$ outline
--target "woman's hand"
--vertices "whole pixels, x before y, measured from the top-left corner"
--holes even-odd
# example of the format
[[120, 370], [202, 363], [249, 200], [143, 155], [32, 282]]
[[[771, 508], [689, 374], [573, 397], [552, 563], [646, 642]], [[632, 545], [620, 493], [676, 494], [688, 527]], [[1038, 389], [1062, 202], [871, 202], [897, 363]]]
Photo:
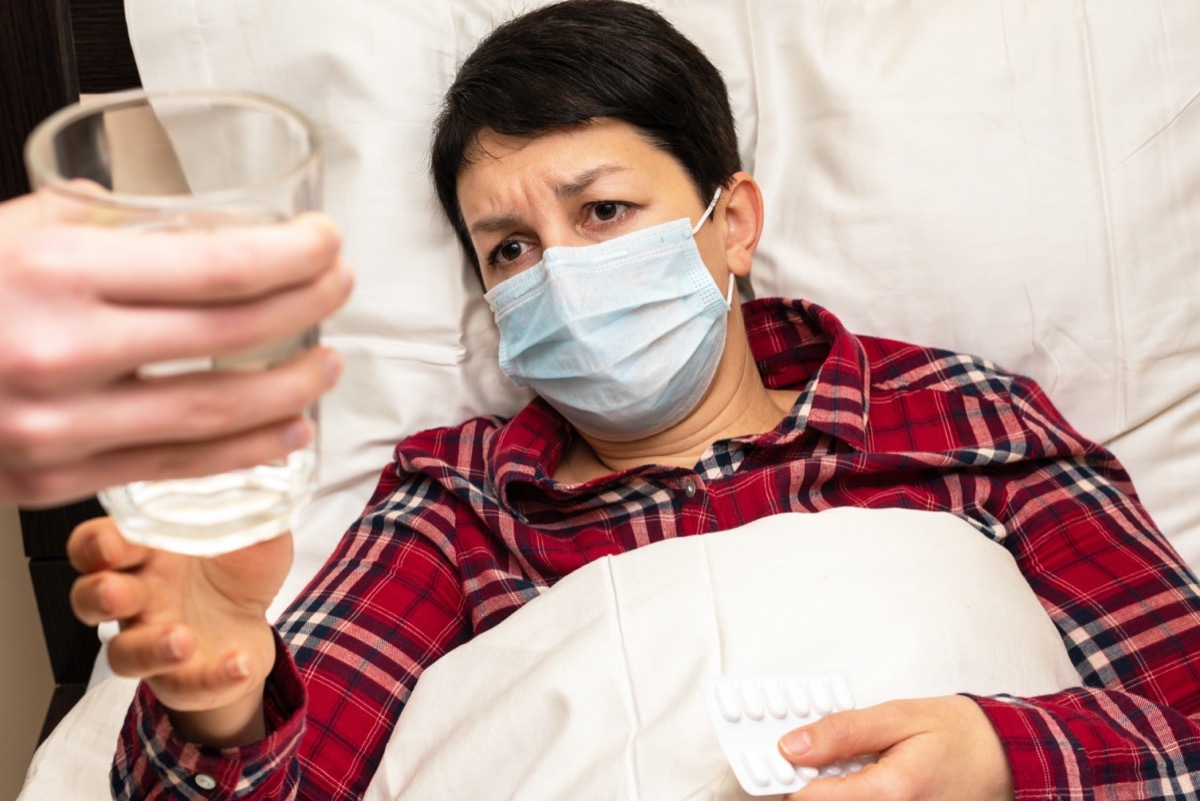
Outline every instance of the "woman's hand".
[[109, 644], [109, 661], [115, 674], [142, 679], [169, 710], [177, 732], [190, 741], [223, 747], [254, 742], [265, 734], [262, 716], [262, 689], [275, 661], [274, 636], [265, 615], [293, 560], [291, 535], [284, 535], [219, 557], [199, 558], [149, 549], [126, 541], [110, 518], [98, 518], [79, 525], [66, 546], [72, 564], [83, 574], [72, 587], [71, 602], [77, 618], [89, 625], [115, 619], [122, 630]]
[[876, 754], [879, 761], [845, 777], [816, 780], [787, 798], [799, 801], [1012, 801], [1014, 796], [1010, 768], [1000, 740], [980, 706], [962, 695], [926, 699], [894, 701], [867, 708], [831, 714], [780, 739], [780, 752], [793, 764], [817, 767], [854, 756]]

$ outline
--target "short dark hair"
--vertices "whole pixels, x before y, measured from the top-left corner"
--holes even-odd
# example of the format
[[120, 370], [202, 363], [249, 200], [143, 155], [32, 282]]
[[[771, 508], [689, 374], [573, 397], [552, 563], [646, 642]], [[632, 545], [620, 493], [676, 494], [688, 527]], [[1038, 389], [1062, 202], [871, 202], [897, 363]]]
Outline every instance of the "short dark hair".
[[477, 273], [480, 267], [456, 196], [458, 175], [474, 156], [480, 132], [488, 128], [500, 134], [528, 138], [556, 129], [571, 129], [603, 117], [621, 119], [638, 129], [652, 144], [673, 156], [682, 165], [704, 203], [740, 169], [736, 132], [724, 79], [700, 49], [658, 13], [638, 3], [621, 0], [564, 0], [521, 15], [495, 28], [464, 61], [446, 95], [435, 125], [431, 151], [431, 171], [439, 201]]

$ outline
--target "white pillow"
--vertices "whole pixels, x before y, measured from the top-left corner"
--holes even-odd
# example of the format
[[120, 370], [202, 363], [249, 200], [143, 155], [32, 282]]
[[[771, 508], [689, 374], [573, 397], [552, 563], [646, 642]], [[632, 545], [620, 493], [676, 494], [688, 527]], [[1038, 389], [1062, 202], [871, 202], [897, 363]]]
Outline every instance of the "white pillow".
[[1008, 369], [1035, 377], [1077, 430], [1111, 447], [1123, 459], [1154, 518], [1193, 566], [1200, 566], [1200, 235], [1200, 116], [1192, 105], [1200, 89], [1200, 6], [1187, 2], [995, 2], [991, 0], [886, 3], [759, 0], [747, 4], [758, 115], [752, 159], [766, 196], [767, 226], [754, 280], [762, 293], [810, 298], [832, 309], [852, 330], [984, 355]]
[[[807, 297], [828, 306], [854, 330], [980, 354], [1037, 379], [1075, 427], [1123, 456], [1152, 514], [1193, 565], [1200, 564], [1200, 331], [1200, 152], [1200, 117], [1188, 106], [1200, 88], [1200, 6], [1190, 2], [961, 0], [937, 2], [659, 0], [653, 3], [704, 49], [727, 76], [745, 164], [764, 187], [768, 218], [753, 278], [759, 293]], [[360, 271], [360, 288], [346, 310], [325, 328], [327, 342], [355, 351], [345, 382], [322, 410], [323, 483], [339, 494], [335, 516], [320, 513], [300, 529], [298, 574], [315, 570], [365, 498], [393, 443], [409, 432], [482, 412], [511, 413], [523, 400], [494, 366], [495, 334], [479, 291], [438, 211], [426, 172], [430, 124], [458, 63], [494, 24], [546, 0], [410, 0], [349, 4], [328, 0], [201, 0], [191, 3], [127, 0], [127, 15], [143, 81], [148, 88], [195, 86], [248, 88], [274, 95], [304, 110], [322, 131], [328, 155], [327, 208], [346, 228], [346, 253]]]

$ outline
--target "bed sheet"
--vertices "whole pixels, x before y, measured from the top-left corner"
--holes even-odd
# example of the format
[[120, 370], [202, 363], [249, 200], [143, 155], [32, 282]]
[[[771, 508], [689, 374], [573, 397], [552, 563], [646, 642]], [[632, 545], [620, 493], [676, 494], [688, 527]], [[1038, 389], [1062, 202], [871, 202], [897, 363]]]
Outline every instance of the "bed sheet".
[[[769, 517], [731, 531], [666, 541], [591, 564], [564, 579], [499, 625], [435, 663], [420, 680], [366, 796], [371, 801], [491, 798], [669, 801], [747, 799], [733, 778], [703, 707], [700, 681], [715, 676], [840, 671], [850, 680], [860, 705], [956, 692], [1042, 694], [1080, 684], [1060, 638], [1007, 551], [955, 516], [939, 512], [847, 509]], [[108, 755], [100, 744], [112, 742], [135, 684], [114, 678], [97, 687], [53, 735], [50, 748], [38, 753], [23, 801], [107, 799]]]

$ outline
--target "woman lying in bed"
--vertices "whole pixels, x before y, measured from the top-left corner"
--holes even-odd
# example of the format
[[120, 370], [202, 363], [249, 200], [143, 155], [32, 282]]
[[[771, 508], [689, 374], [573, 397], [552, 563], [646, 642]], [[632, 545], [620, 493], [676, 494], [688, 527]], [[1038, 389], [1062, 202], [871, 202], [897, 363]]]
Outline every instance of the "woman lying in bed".
[[86, 523], [71, 537], [70, 554], [82, 573], [72, 599], [83, 621], [120, 620], [109, 654], [115, 672], [144, 679], [124, 729], [112, 776], [117, 798], [342, 798], [362, 796], [421, 672], [446, 652], [495, 626], [564, 576], [596, 559], [668, 539], [731, 528], [772, 515], [842, 506], [921, 509], [949, 512], [1008, 549], [1056, 627], [1084, 687], [1035, 698], [952, 696], [892, 702], [832, 715], [782, 738], [779, 749], [795, 765], [820, 765], [857, 754], [879, 753], [879, 762], [848, 778], [815, 781], [797, 795], [813, 799], [973, 799], [1194, 796], [1200, 773], [1200, 655], [1184, 646], [1200, 634], [1200, 601], [1196, 581], [1155, 529], [1113, 456], [1075, 434], [1034, 384], [975, 358], [848, 333], [831, 313], [809, 302], [774, 299], [737, 303], [737, 279], [748, 277], [763, 218], [762, 193], [738, 163], [735, 130], [722, 78], [704, 56], [655, 12], [616, 0], [572, 0], [527, 14], [496, 29], [461, 67], [437, 124], [431, 161], [440, 201], [480, 275], [501, 332], [501, 368], [540, 396], [510, 421], [485, 417], [401, 442], [367, 509], [322, 571], [273, 628], [263, 617], [290, 563], [286, 537], [207, 561], [127, 545], [108, 520]]

